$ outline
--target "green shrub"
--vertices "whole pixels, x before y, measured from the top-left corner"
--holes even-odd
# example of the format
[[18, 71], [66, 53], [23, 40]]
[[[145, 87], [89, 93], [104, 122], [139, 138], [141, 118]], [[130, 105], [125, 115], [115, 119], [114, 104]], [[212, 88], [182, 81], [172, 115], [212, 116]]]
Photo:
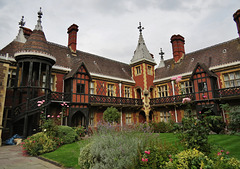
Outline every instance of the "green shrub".
[[78, 127], [72, 127], [77, 134], [78, 138], [78, 140], [80, 140], [82, 136], [83, 137], [84, 137], [86, 133], [86, 129], [82, 126]]
[[224, 120], [223, 122], [222, 116], [207, 116], [206, 119], [209, 127], [211, 131], [212, 131], [218, 134], [223, 131], [224, 131], [225, 125]]
[[153, 122], [152, 124], [151, 122], [151, 126], [154, 133], [168, 133], [173, 131], [173, 127], [171, 123], [161, 122], [155, 123], [157, 122]]
[[179, 126], [178, 133], [178, 137], [183, 144], [186, 148], [187, 149], [191, 149], [195, 148], [200, 151], [208, 154], [209, 152], [210, 154], [210, 146], [208, 142], [209, 129], [208, 129], [206, 121], [204, 119], [198, 120], [200, 119], [190, 118], [187, 117], [182, 119], [182, 126]]
[[142, 149], [139, 148], [138, 153], [138, 155], [136, 159], [134, 159], [133, 164], [129, 167], [132, 168], [164, 168], [166, 167], [166, 163], [168, 162], [172, 155], [173, 154], [177, 154], [175, 153], [179, 152], [179, 147], [176, 145], [163, 143], [161, 140], [156, 138], [154, 141], [151, 141]]
[[84, 147], [81, 149], [80, 150], [80, 154], [78, 159], [78, 163], [82, 169], [87, 169], [92, 168], [93, 164], [93, 157], [90, 151], [91, 151], [91, 143], [88, 144]]
[[68, 144], [73, 142], [77, 140], [78, 136], [75, 130], [72, 128], [68, 126], [58, 126], [57, 137], [58, 137], [62, 140], [63, 144]]
[[[152, 140], [151, 134], [147, 135], [146, 132], [143, 137], [140, 133], [133, 130], [126, 129], [118, 130], [115, 125], [104, 123], [98, 128], [98, 132], [94, 133], [91, 139], [90, 151], [87, 149], [81, 150], [79, 161], [79, 165], [85, 166], [82, 168], [86, 168], [92, 166], [89, 168], [126, 168], [132, 164], [133, 160], [137, 157], [138, 153], [138, 149], [140, 146], [141, 150], [147, 139]], [[86, 159], [83, 159], [84, 156], [90, 157]], [[93, 158], [93, 161], [90, 159], [89, 158]]]
[[203, 169], [212, 168], [213, 162], [212, 160], [211, 160], [201, 152], [195, 149], [188, 149], [190, 150], [185, 150], [181, 152], [174, 156], [173, 157], [166, 165], [166, 168], [173, 169], [179, 168], [184, 169], [197, 169], [201, 168]]
[[44, 120], [44, 122], [41, 126], [42, 132], [46, 133], [47, 135], [48, 136], [55, 137], [57, 133], [58, 129], [58, 127], [54, 121], [54, 119], [50, 118], [46, 119], [48, 120]]
[[22, 146], [23, 148], [28, 154], [33, 156], [49, 152], [54, 151], [57, 147], [57, 142], [54, 141], [48, 137], [46, 133], [42, 132], [39, 132], [29, 137], [23, 141]]
[[119, 122], [121, 116], [119, 112], [116, 108], [111, 106], [112, 107], [108, 107], [104, 112], [103, 115], [103, 119], [108, 122], [111, 123], [115, 122]]
[[228, 104], [221, 104], [220, 106], [225, 112], [226, 110], [226, 114], [230, 115], [229, 116], [228, 118], [229, 122], [228, 128], [232, 131], [233, 134], [240, 131], [240, 106], [231, 106]]

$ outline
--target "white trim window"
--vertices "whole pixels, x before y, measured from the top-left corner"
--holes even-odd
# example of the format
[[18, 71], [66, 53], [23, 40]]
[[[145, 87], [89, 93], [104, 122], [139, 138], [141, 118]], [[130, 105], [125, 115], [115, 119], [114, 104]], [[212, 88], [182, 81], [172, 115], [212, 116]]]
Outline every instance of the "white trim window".
[[124, 94], [125, 94], [125, 98], [130, 98], [130, 87], [125, 87]]
[[226, 88], [235, 87], [240, 86], [240, 71], [235, 71], [237, 72], [234, 72], [223, 74], [224, 78], [224, 83]]
[[170, 113], [165, 111], [166, 112], [160, 112], [160, 118], [161, 122], [168, 122], [170, 119]]
[[186, 82], [182, 82], [180, 85], [182, 94], [188, 94], [193, 93], [193, 91], [192, 82], [190, 81], [184, 81]]
[[93, 94], [91, 95], [95, 94], [95, 89], [94, 85], [95, 87], [95, 82], [90, 82], [90, 94]]
[[126, 113], [126, 124], [132, 124], [132, 114], [130, 113]]
[[114, 96], [114, 85], [112, 84], [108, 84], [108, 93], [107, 91], [108, 96]]
[[167, 97], [168, 95], [168, 90], [167, 85], [162, 85], [164, 86], [158, 86], [158, 91], [159, 97]]

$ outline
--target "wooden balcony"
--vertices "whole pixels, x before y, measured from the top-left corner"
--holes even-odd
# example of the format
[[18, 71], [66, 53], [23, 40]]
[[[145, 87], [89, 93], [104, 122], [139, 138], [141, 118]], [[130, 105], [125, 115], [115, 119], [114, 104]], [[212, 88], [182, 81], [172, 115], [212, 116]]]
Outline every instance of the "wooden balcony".
[[[184, 95], [180, 95], [170, 96], [158, 98], [154, 98], [150, 100], [150, 105], [158, 105], [175, 104], [180, 104], [182, 101], [182, 99], [187, 97], [192, 99], [190, 100], [194, 101], [195, 99], [195, 93], [191, 93], [191, 94]], [[219, 89], [214, 90], [214, 98], [212, 99], [240, 99], [240, 86], [236, 87], [235, 87]]]
[[50, 99], [52, 102], [68, 102], [68, 104], [71, 100], [71, 93], [67, 93], [57, 92], [51, 92]]
[[240, 86], [237, 87], [225, 88], [215, 90], [215, 97], [218, 98], [227, 98], [225, 99], [230, 98], [228, 99], [235, 97], [236, 97], [240, 98]]
[[123, 105], [130, 105], [141, 106], [143, 104], [142, 99], [129, 98], [117, 97], [98, 95], [90, 95], [90, 98], [89, 99], [91, 104], [106, 104]]
[[150, 99], [150, 105], [158, 105], [165, 104], [163, 105], [170, 104], [168, 105], [173, 104], [178, 104], [182, 103], [183, 98], [187, 98], [185, 97], [191, 98], [191, 100], [195, 100], [194, 93], [190, 93], [192, 94], [178, 95], [171, 96], [156, 98]]

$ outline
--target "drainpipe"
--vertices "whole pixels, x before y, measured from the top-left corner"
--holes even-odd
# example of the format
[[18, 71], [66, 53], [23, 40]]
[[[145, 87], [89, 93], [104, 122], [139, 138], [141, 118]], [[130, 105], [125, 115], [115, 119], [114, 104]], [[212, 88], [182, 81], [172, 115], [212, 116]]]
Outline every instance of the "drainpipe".
[[[173, 96], [175, 96], [175, 90], [174, 85], [174, 81], [172, 79], [171, 84], [172, 84]], [[177, 113], [176, 106], [175, 108], [175, 120], [177, 124], [178, 122]]]
[[[122, 88], [122, 83], [120, 81], [119, 86], [120, 99], [122, 97], [122, 93], [121, 86]], [[122, 107], [121, 109], [121, 113], [120, 111], [121, 115], [120, 121], [121, 129], [123, 125], [122, 120]]]

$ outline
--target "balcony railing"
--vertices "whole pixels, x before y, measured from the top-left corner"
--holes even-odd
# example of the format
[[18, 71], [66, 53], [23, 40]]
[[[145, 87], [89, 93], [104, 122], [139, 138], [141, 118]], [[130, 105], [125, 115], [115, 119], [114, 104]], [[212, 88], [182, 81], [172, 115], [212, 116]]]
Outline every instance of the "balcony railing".
[[51, 95], [50, 100], [53, 101], [61, 101], [61, 102], [65, 101], [66, 102], [70, 102], [71, 100], [71, 94], [69, 93], [53, 92], [51, 92]]
[[178, 95], [171, 96], [156, 98], [150, 99], [150, 105], [166, 104], [178, 103], [182, 102], [182, 99], [187, 97], [190, 98], [192, 99], [190, 100], [195, 100], [194, 93], [190, 93], [192, 94]]
[[90, 95], [90, 103], [101, 103], [116, 104], [133, 105], [141, 105], [143, 104], [141, 99], [128, 98], [118, 97], [114, 97], [99, 95]]
[[226, 97], [235, 96], [239, 96], [240, 98], [240, 86], [236, 87], [227, 88], [219, 89], [215, 90], [215, 97], [218, 98]]

